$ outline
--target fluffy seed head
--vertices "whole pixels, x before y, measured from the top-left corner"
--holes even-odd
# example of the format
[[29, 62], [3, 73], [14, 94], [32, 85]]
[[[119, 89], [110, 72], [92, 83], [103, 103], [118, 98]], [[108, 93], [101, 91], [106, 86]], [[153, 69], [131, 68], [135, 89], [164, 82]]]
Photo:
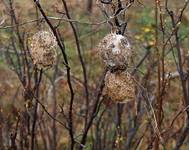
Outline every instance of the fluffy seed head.
[[132, 54], [132, 50], [129, 42], [126, 37], [123, 36], [123, 35], [112, 33], [110, 33], [102, 39], [102, 40], [99, 44], [98, 48], [101, 56], [107, 67], [112, 68], [119, 69], [123, 70], [127, 68], [128, 65], [130, 65]]
[[134, 80], [128, 72], [118, 72], [112, 73], [109, 71], [108, 71], [105, 78], [105, 94], [109, 97], [114, 101], [120, 103], [127, 103], [125, 102], [131, 101], [135, 99], [135, 84]]
[[56, 50], [57, 44], [56, 39], [52, 33], [45, 31], [40, 31], [33, 35], [33, 36], [31, 40], [31, 44], [30, 53], [33, 60], [33, 63], [38, 67], [36, 68], [42, 69], [46, 69], [52, 67], [56, 60], [56, 56], [57, 56]]

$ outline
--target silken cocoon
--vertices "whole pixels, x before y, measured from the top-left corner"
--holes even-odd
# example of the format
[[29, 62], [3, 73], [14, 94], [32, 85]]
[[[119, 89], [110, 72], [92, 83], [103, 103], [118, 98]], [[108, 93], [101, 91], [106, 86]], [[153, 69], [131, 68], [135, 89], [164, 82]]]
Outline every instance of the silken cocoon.
[[30, 52], [33, 62], [37, 67], [39, 69], [47, 69], [51, 67], [52, 67], [56, 60], [57, 54], [56, 50], [57, 44], [56, 39], [52, 33], [47, 31], [40, 31], [33, 35], [33, 36], [31, 40], [31, 45]]
[[132, 56], [132, 50], [129, 42], [127, 38], [124, 36], [120, 34], [112, 33], [110, 33], [102, 39], [98, 46], [99, 51], [102, 58], [105, 63], [106, 66], [111, 69], [124, 70], [130, 65]]
[[105, 94], [114, 101], [120, 103], [125, 103], [129, 101], [131, 101], [135, 99], [135, 82], [132, 76], [127, 72], [120, 72], [120, 71], [112, 73], [109, 71], [108, 71], [105, 77]]

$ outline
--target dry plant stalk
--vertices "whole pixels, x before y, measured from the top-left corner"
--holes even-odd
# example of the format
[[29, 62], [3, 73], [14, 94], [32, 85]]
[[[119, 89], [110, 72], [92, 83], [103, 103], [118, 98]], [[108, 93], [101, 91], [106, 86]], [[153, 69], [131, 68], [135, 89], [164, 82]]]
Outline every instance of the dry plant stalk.
[[132, 51], [130, 44], [127, 38], [124, 36], [120, 34], [112, 33], [110, 33], [102, 39], [102, 40], [99, 44], [98, 48], [101, 56], [107, 67], [112, 69], [125, 70], [130, 63], [131, 63]]
[[34, 64], [36, 65], [38, 69], [47, 69], [51, 67], [52, 67], [56, 60], [57, 53], [56, 50], [57, 44], [56, 39], [52, 33], [47, 31], [40, 31], [35, 34], [34, 34], [32, 38], [31, 43], [30, 53]]
[[131, 75], [127, 72], [120, 72], [120, 71], [112, 73], [109, 71], [108, 71], [105, 78], [105, 94], [109, 97], [114, 101], [120, 103], [125, 103], [131, 101], [135, 99], [135, 82]]

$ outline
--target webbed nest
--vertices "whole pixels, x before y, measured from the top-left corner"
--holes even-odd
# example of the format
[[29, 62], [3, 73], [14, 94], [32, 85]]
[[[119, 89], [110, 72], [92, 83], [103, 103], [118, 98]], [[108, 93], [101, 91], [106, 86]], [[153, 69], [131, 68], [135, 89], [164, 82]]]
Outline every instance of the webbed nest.
[[131, 101], [135, 99], [135, 82], [131, 75], [127, 72], [118, 72], [112, 73], [109, 71], [108, 71], [105, 77], [105, 94], [114, 101], [120, 103], [125, 103], [129, 101]]
[[116, 69], [125, 70], [130, 63], [131, 63], [132, 51], [130, 44], [126, 37], [122, 35], [113, 33], [110, 33], [102, 39], [102, 40], [99, 44], [98, 48], [101, 56], [107, 67], [112, 69]]
[[33, 35], [33, 36], [31, 40], [31, 45], [30, 52], [33, 62], [37, 67], [37, 68], [42, 69], [47, 69], [53, 66], [56, 60], [57, 54], [56, 50], [57, 44], [56, 39], [52, 33], [50, 32], [44, 31], [40, 31]]

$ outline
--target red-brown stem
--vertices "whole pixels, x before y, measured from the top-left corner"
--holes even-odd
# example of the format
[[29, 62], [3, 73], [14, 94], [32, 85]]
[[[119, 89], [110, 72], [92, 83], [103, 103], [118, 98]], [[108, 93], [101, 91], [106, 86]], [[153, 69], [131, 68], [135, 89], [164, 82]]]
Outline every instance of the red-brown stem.
[[60, 40], [57, 32], [53, 25], [51, 23], [47, 16], [43, 10], [39, 2], [39, 1], [34, 0], [34, 1], [38, 8], [40, 12], [44, 18], [54, 35], [56, 39], [58, 45], [62, 53], [65, 63], [67, 75], [67, 80], [70, 91], [70, 98], [69, 113], [68, 111], [69, 117], [68, 123], [69, 127], [69, 133], [71, 141], [70, 148], [72, 150], [74, 149], [75, 140], [74, 139], [73, 122], [73, 107], [74, 97], [74, 93], [71, 81], [70, 69], [68, 60], [67, 55], [65, 51], [65, 47], [64, 42], [63, 44]]
[[[154, 34], [155, 38], [155, 48], [157, 53], [158, 65], [158, 71], [157, 69], [158, 75], [158, 81], [157, 85], [158, 83], [157, 92], [157, 108], [156, 112], [157, 122], [157, 128], [159, 129], [160, 127], [159, 122], [160, 124], [161, 116], [161, 111], [162, 113], [161, 108], [162, 102], [160, 97], [161, 93], [160, 94], [161, 90], [161, 69], [160, 58], [160, 54], [158, 46], [158, 6], [159, 0], [155, 0], [155, 25], [156, 23], [155, 36]], [[159, 138], [157, 134], [156, 135], [156, 140], [155, 138], [154, 148], [155, 150], [159, 150]]]
[[[80, 44], [77, 32], [75, 27], [72, 21], [69, 22], [71, 27], [72, 28], [75, 39], [77, 50], [80, 62], [82, 67], [83, 73], [84, 84], [86, 99], [86, 107], [85, 122], [85, 129], [87, 124], [88, 119], [88, 115], [89, 103], [89, 95], [88, 86], [87, 73], [84, 60], [82, 55], [81, 50]], [[62, 2], [64, 6], [66, 13], [67, 18], [71, 20], [72, 19], [69, 13], [69, 12], [66, 1], [64, 0], [62, 0]]]

